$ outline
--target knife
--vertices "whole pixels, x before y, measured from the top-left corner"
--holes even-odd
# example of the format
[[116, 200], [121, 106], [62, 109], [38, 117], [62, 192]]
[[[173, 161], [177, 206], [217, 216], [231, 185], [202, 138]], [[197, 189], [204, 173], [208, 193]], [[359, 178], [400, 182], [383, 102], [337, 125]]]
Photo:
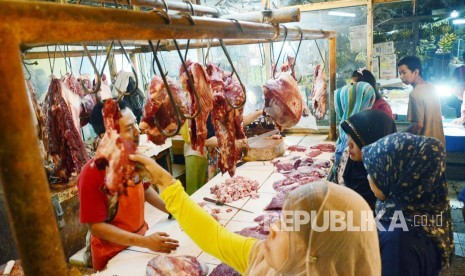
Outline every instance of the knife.
[[255, 213], [251, 211], [250, 211], [237, 207], [227, 204], [223, 203], [223, 202], [212, 199], [205, 197], [203, 199], [208, 202], [214, 203], [215, 204], [219, 206], [225, 206], [237, 209], [243, 211], [251, 213]]
[[247, 138], [247, 143], [250, 144], [251, 144], [263, 138], [268, 137], [272, 135], [280, 133], [279, 132], [279, 130], [273, 130], [253, 137]]

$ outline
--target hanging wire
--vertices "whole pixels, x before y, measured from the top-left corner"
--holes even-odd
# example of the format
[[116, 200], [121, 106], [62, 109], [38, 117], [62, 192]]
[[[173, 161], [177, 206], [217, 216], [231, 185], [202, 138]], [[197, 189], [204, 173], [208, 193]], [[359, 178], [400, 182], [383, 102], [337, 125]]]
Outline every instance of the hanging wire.
[[284, 34], [284, 39], [282, 43], [282, 46], [278, 55], [278, 58], [276, 60], [274, 69], [272, 75], [273, 79], [277, 79], [275, 77], [276, 70], [278, 66], [279, 61], [284, 48], [285, 42], [286, 44], [288, 34], [288, 30], [286, 26], [282, 25], [285, 31]]
[[223, 40], [224, 39], [219, 39], [220, 44], [223, 51], [232, 69], [231, 78], [235, 75], [233, 74], [235, 74], [239, 82], [244, 94], [244, 99], [242, 103], [238, 105], [235, 105], [230, 102], [227, 96], [225, 98], [228, 103], [232, 108], [237, 109], [241, 108], [245, 105], [247, 96], [245, 87], [242, 82], [234, 66], [231, 58], [228, 52], [225, 44]]
[[82, 43], [83, 48], [85, 52], [88, 57], [91, 64], [94, 70], [94, 74], [95, 74], [97, 78], [97, 82], [93, 90], [89, 91], [85, 85], [84, 82], [81, 82], [81, 84], [85, 93], [88, 94], [95, 94], [100, 91], [101, 81], [101, 76], [100, 76], [97, 68], [91, 56], [90, 52], [89, 52], [85, 43]]

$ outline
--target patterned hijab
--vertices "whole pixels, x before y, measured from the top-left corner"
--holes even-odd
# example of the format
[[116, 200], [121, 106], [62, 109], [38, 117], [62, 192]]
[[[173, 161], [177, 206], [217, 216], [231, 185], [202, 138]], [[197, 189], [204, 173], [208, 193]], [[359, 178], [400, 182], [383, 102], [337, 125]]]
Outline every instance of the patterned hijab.
[[[343, 122], [351, 116], [361, 111], [371, 108], [375, 100], [375, 92], [373, 88], [369, 83], [363, 82], [359, 82], [353, 85], [347, 85], [335, 91], [335, 109], [337, 117]], [[339, 136], [336, 143], [335, 164], [337, 166], [343, 151], [347, 147], [348, 136], [339, 125]]]
[[[379, 140], [375, 143], [362, 149], [363, 161], [368, 172], [376, 186], [386, 195], [386, 200], [377, 202], [376, 214], [382, 211], [386, 212], [381, 219], [391, 221], [395, 211], [402, 211], [404, 217], [409, 224], [424, 232], [434, 242], [440, 253], [443, 267], [448, 266], [451, 253], [453, 249], [451, 225], [451, 212], [445, 173], [445, 152], [444, 147], [440, 141], [434, 138], [404, 133], [395, 133]], [[427, 216], [427, 223], [414, 223], [418, 224], [426, 224], [429, 226], [419, 226], [413, 225], [414, 219], [424, 217]], [[443, 219], [436, 223], [437, 218]]]

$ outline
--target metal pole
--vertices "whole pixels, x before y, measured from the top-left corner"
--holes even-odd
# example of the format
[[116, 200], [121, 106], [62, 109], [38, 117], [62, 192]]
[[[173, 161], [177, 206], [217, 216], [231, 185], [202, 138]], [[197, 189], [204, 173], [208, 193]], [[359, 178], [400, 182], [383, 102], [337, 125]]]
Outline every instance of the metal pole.
[[17, 246], [21, 257], [22, 265], [26, 275], [67, 275], [68, 271], [49, 192], [48, 184], [39, 149], [37, 135], [33, 120], [33, 115], [28, 100], [22, 68], [18, 37], [13, 30], [0, 26], [0, 43], [2, 47], [0, 54], [0, 122], [0, 128], [2, 132], [0, 146], [0, 177], [6, 200], [8, 213], [12, 226]]
[[334, 102], [334, 92], [336, 88], [336, 37], [329, 38], [329, 69], [330, 81], [329, 85], [330, 93], [329, 101], [330, 111], [330, 129], [328, 139], [334, 142], [337, 138], [336, 129], [336, 116]]

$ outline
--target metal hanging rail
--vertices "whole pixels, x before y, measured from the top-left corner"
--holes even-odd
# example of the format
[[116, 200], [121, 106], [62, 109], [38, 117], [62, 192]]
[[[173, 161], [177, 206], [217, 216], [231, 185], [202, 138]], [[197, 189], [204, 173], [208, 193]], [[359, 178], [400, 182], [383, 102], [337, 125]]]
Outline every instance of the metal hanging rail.
[[[23, 73], [20, 46], [37, 43], [64, 44], [99, 41], [127, 40], [190, 39], [257, 39], [270, 40], [283, 38], [283, 28], [265, 24], [240, 22], [240, 29], [236, 22], [230, 20], [206, 18], [195, 18], [196, 25], [192, 25], [185, 17], [175, 15], [171, 16], [171, 24], [166, 24], [165, 19], [155, 13], [113, 9], [106, 9], [44, 2], [24, 1], [0, 1], [0, 42], [2, 49], [0, 56], [0, 128], [4, 134], [0, 138], [0, 180], [5, 195], [8, 214], [26, 275], [69, 275], [51, 201], [47, 180], [39, 149]], [[335, 78], [336, 32], [303, 30], [303, 40], [327, 38], [330, 40], [330, 100], [332, 104]], [[289, 29], [288, 39], [300, 40], [300, 34], [298, 30]], [[331, 121], [331, 127], [335, 129], [335, 122]], [[57, 28], [57, 24], [63, 27]]]
[[[266, 22], [274, 24], [292, 22], [300, 22], [300, 9], [297, 7], [291, 7], [283, 9], [266, 10], [232, 14], [221, 14], [220, 10], [215, 7], [205, 6], [183, 2], [165, 1], [169, 11], [177, 11], [189, 13], [193, 15], [200, 16], [208, 15], [216, 18], [233, 19], [252, 22], [261, 23]], [[165, 8], [165, 3], [160, 0], [130, 0], [130, 5], [141, 7], [163, 9]], [[106, 3], [114, 5], [115, 4], [115, 0], [89, 0], [91, 1], [81, 0], [80, 4], [93, 3]], [[123, 6], [128, 6], [128, 0], [116, 0], [117, 4]]]

